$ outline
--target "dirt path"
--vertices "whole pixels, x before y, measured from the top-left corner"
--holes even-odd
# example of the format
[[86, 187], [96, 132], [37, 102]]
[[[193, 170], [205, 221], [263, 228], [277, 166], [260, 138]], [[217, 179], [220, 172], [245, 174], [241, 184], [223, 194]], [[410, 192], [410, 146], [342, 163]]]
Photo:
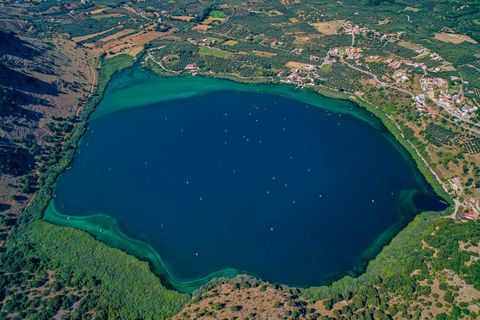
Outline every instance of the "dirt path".
[[175, 74], [179, 74], [179, 72], [171, 70], [166, 69], [161, 63], [156, 61], [150, 53], [150, 51], [147, 58], [147, 59], [149, 58], [155, 63], [158, 65], [164, 70], [168, 72], [175, 73]]

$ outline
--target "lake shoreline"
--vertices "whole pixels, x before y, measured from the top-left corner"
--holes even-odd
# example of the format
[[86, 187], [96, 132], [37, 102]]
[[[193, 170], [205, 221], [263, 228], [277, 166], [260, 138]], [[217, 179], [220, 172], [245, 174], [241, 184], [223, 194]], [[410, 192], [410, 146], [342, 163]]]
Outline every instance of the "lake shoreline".
[[[384, 246], [388, 244], [392, 239], [391, 236], [388, 240], [384, 241], [382, 241], [381, 245], [377, 245], [379, 244], [376, 242], [372, 246], [372, 247], [367, 250], [367, 252], [371, 250], [372, 250], [373, 247], [378, 247], [374, 251], [378, 254]], [[356, 274], [357, 276], [362, 273], [365, 272], [366, 266], [368, 265], [368, 261], [375, 257], [375, 253], [371, 258], [367, 259], [361, 263], [365, 264], [364, 265], [364, 267], [358, 269]], [[85, 230], [93, 234], [100, 240], [104, 242], [107, 242], [103, 240], [102, 239], [101, 234], [98, 232], [97, 231], [96, 235], [91, 227], [90, 230]], [[214, 278], [216, 276], [211, 276], [212, 275], [202, 278], [203, 283], [209, 282], [208, 281], [204, 281], [208, 278], [210, 280]], [[61, 222], [58, 220], [53, 223], [55, 223], [68, 225], [65, 220], [62, 222]], [[229, 271], [228, 274], [233, 275], [235, 272], [235, 274], [239, 274], [241, 272], [237, 271], [233, 272], [233, 273]], [[46, 217], [44, 217], [48, 220], [53, 219], [51, 220], [55, 220], [52, 215], [48, 216], [51, 218], [49, 219], [46, 214]], [[215, 272], [214, 274], [218, 275], [222, 272], [221, 271], [219, 272]], [[134, 254], [133, 252], [129, 252], [128, 250], [125, 250], [127, 253]], [[401, 228], [404, 228], [407, 223], [408, 225], [408, 220], [406, 224], [401, 224], [404, 226]], [[56, 219], [61, 218], [59, 217], [61, 216], [57, 215]], [[170, 280], [172, 281], [176, 281], [172, 278]], [[397, 232], [402, 229], [400, 229], [395, 232], [396, 234]], [[276, 84], [271, 84], [274, 86], [276, 86]], [[53, 212], [49, 212], [50, 215]], [[146, 258], [150, 261], [152, 260], [150, 259]], [[224, 276], [222, 273], [220, 276]], [[82, 140], [79, 140], [79, 144], [80, 142]], [[84, 230], [85, 229], [80, 228], [80, 229]], [[198, 281], [196, 285], [198, 286]], [[168, 271], [165, 272], [168, 274]], [[67, 217], [63, 217], [64, 219]], [[114, 223], [111, 225], [115, 225]], [[361, 259], [360, 257], [359, 262]], [[380, 120], [382, 120], [381, 117]], [[386, 233], [388, 231], [387, 229]], [[175, 287], [175, 285], [172, 286]], [[162, 264], [164, 263], [159, 263]]]

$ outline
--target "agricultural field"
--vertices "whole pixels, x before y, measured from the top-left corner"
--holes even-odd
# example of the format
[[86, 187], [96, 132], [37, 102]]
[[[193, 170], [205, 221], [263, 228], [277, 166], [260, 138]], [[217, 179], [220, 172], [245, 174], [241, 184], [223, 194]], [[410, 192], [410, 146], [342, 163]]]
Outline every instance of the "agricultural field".
[[222, 19], [226, 18], [225, 13], [224, 15], [223, 11], [215, 10], [210, 13], [211, 18], [212, 17], [217, 18], [222, 18]]
[[232, 54], [231, 52], [223, 51], [218, 49], [214, 49], [205, 47], [202, 47], [199, 52], [201, 54], [206, 55], [210, 55], [215, 57], [226, 58], [231, 56]]

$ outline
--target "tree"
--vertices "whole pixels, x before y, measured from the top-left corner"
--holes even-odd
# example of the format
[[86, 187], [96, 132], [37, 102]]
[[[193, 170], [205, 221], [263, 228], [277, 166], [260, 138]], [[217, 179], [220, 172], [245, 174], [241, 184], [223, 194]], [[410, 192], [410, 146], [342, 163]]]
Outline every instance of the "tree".
[[443, 300], [447, 302], [448, 303], [453, 303], [454, 299], [451, 292], [449, 291], [448, 291], [444, 294], [443, 299]]

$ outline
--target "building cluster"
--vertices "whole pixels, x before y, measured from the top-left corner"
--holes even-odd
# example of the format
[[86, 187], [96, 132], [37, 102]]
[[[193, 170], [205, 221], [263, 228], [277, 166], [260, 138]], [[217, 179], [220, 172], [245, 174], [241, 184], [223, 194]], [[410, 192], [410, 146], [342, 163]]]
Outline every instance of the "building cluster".
[[397, 83], [402, 83], [408, 80], [409, 79], [407, 75], [403, 72], [397, 71], [393, 76]]
[[314, 87], [315, 85], [314, 79], [317, 78], [321, 79], [319, 75], [313, 72], [318, 70], [320, 66], [304, 63], [298, 64], [299, 68], [291, 69], [291, 73], [284, 79], [279, 81], [288, 84], [294, 84], [300, 87]]
[[465, 97], [460, 97], [457, 95], [452, 95], [441, 91], [437, 99], [433, 99], [434, 103], [439, 107], [447, 111], [449, 114], [461, 119], [468, 120], [473, 117], [475, 117], [475, 113], [479, 108], [475, 106], [470, 106], [465, 103]]
[[400, 37], [401, 36], [407, 34], [403, 31], [402, 31], [390, 34], [386, 34], [382, 32], [366, 28], [367, 27], [361, 27], [357, 25], [353, 25], [352, 22], [343, 20], [345, 21], [342, 21], [342, 26], [344, 29], [345, 33], [350, 35], [357, 34], [365, 33], [369, 32], [373, 32], [376, 36], [380, 36], [382, 40], [399, 39]]
[[214, 39], [208, 40], [210, 39], [206, 38], [200, 40], [196, 40], [192, 38], [188, 38], [187, 41], [191, 44], [198, 46], [208, 46], [211, 44], [215, 44], [217, 41]]
[[425, 91], [425, 90], [429, 91], [441, 88], [446, 88], [448, 84], [446, 80], [441, 78], [435, 77], [425, 77], [421, 79], [421, 85], [423, 90]]
[[187, 65], [184, 69], [189, 71], [190, 74], [195, 75], [196, 75], [199, 69], [196, 65], [196, 63], [192, 64], [187, 64]]
[[345, 59], [359, 59], [363, 57], [362, 50], [361, 48], [347, 48], [345, 49], [336, 48], [329, 50], [328, 54], [331, 56], [338, 56], [340, 57], [345, 56]]

